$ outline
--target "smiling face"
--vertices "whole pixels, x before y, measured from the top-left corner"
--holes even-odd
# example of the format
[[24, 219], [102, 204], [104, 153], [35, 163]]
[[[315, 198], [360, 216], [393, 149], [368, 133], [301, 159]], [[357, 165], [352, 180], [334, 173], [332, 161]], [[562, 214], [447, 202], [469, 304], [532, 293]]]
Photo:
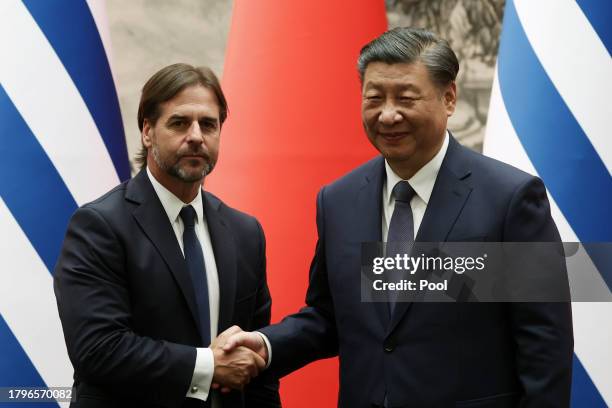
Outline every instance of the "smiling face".
[[157, 179], [171, 191], [182, 188], [180, 184], [201, 184], [204, 177], [212, 171], [218, 157], [220, 130], [219, 105], [215, 95], [211, 90], [203, 86], [198, 85], [185, 88], [173, 98], [160, 105], [161, 114], [154, 124], [145, 119], [143, 124], [142, 137], [143, 144], [148, 150], [147, 162], [150, 170]]
[[443, 144], [448, 117], [454, 112], [456, 100], [456, 90], [454, 82], [442, 88], [432, 82], [426, 67], [422, 62], [389, 64], [381, 62], [371, 62], [366, 68], [363, 79], [362, 94], [362, 118], [365, 130], [370, 141], [385, 158], [393, 170], [402, 178], [408, 179], [435, 156]]

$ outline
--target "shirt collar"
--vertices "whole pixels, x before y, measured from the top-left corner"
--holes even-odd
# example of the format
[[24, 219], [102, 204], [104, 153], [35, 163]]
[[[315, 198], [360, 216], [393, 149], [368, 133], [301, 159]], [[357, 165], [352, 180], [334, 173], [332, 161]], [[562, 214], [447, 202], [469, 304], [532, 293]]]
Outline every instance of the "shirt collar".
[[[420, 169], [407, 181], [417, 194], [427, 205], [431, 195], [439, 171], [448, 148], [449, 140], [449, 134], [447, 130], [443, 144], [437, 154], [426, 164]], [[387, 187], [384, 192], [385, 196], [384, 199], [387, 204], [391, 203], [393, 187], [402, 179], [391, 168], [385, 159], [385, 166]]]
[[171, 224], [175, 223], [182, 208], [190, 204], [195, 209], [197, 217], [196, 223], [203, 219], [202, 189], [199, 189], [197, 195], [192, 202], [185, 204], [182, 200], [177, 197], [165, 187], [153, 176], [148, 167], [146, 168], [147, 174], [160, 201], [169, 219]]

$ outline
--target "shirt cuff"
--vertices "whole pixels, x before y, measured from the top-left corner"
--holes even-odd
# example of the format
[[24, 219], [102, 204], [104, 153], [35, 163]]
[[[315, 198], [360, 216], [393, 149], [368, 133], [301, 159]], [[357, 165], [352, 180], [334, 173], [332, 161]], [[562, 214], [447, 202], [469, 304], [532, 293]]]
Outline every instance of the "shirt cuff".
[[212, 382], [214, 371], [214, 358], [212, 350], [209, 348], [196, 348], [197, 352], [195, 365], [191, 383], [187, 393], [186, 397], [199, 399], [205, 401], [207, 400], [210, 393], [210, 389]]
[[260, 332], [255, 332], [257, 333], [261, 336], [264, 342], [267, 349], [268, 358], [266, 364], [265, 368], [267, 369], [270, 365], [272, 360], [272, 350], [271, 345], [267, 337], [267, 336]]

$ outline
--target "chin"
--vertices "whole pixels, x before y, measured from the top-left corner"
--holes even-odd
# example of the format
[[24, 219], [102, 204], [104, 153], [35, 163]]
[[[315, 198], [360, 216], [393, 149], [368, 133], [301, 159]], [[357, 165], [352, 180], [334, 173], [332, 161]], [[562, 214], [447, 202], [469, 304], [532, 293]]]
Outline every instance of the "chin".
[[382, 155], [388, 160], [405, 160], [411, 157], [415, 153], [415, 149], [411, 147], [403, 146], [377, 146], [377, 148]]
[[179, 179], [184, 182], [191, 183], [195, 182], [202, 181], [207, 173], [208, 165], [195, 169], [191, 168], [187, 169], [183, 167], [179, 168], [174, 168], [174, 171], [169, 172]]
[[190, 183], [200, 182], [204, 179], [204, 174], [180, 174], [179, 177], [183, 182]]

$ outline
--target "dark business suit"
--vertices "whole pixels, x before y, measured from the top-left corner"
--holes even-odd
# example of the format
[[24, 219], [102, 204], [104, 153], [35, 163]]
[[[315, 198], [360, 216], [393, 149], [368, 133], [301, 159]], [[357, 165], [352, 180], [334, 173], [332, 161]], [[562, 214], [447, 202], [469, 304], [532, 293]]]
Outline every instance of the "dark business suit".
[[[305, 308], [278, 324], [260, 330], [270, 339], [272, 350], [271, 373], [284, 375], [314, 360], [339, 354], [340, 363], [340, 383], [339, 406], [350, 408], [381, 406], [396, 407], [517, 407], [520, 401], [526, 407], [568, 407], [573, 346], [570, 305], [566, 303], [544, 304], [453, 303], [397, 303], [391, 317], [386, 303], [366, 303], [360, 301], [360, 243], [381, 241], [381, 198], [385, 174], [383, 157], [377, 157], [321, 190], [317, 202], [318, 243], [311, 268]], [[451, 137], [447, 153], [442, 164], [416, 238], [420, 242], [465, 241], [559, 241], [559, 236], [551, 216], [544, 186], [539, 179], [462, 147]]]
[[[192, 379], [197, 347], [208, 347], [201, 340], [195, 317], [197, 313], [195, 296], [187, 267], [173, 229], [145, 171], [141, 171], [136, 177], [118, 186], [97, 200], [82, 207], [72, 217], [55, 271], [55, 291], [69, 355], [75, 370], [75, 384], [78, 401], [73, 407], [131, 407], [150, 406], [179, 407], [187, 402], [192, 406], [200, 405], [193, 400], [184, 400]], [[203, 204], [218, 271], [220, 295], [218, 333], [235, 324], [246, 329], [256, 329], [269, 323], [271, 302], [265, 275], [265, 239], [259, 223], [252, 217], [228, 207], [212, 194], [203, 192]], [[278, 382], [263, 375], [251, 383], [243, 393], [234, 392], [222, 397], [222, 407], [279, 407]]]

